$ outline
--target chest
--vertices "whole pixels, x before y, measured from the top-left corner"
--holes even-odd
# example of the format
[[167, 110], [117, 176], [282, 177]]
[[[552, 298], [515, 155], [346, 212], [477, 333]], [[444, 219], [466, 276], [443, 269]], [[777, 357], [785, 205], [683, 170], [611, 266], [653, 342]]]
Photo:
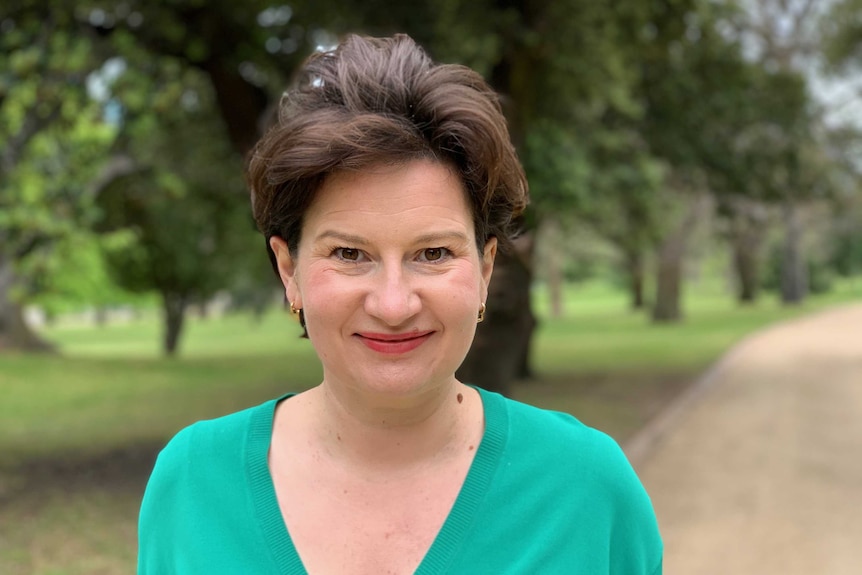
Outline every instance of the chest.
[[403, 477], [352, 474], [323, 469], [300, 469], [286, 462], [273, 465], [273, 478], [278, 504], [292, 541], [307, 571], [312, 575], [340, 574], [345, 575], [409, 574], [415, 571], [431, 547], [455, 504], [470, 466], [471, 459], [463, 456], [427, 472], [411, 473]]

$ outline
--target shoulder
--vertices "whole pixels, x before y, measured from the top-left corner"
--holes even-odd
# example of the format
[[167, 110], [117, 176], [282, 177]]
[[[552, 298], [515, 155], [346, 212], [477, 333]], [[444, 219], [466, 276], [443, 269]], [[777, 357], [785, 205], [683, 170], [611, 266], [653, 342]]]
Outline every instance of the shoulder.
[[147, 486], [147, 493], [165, 490], [187, 478], [192, 458], [197, 459], [206, 452], [213, 452], [217, 444], [225, 445], [226, 438], [228, 445], [232, 443], [231, 438], [238, 442], [247, 426], [251, 414], [262, 406], [259, 406], [214, 419], [197, 422], [184, 428], [174, 435], [160, 452], [157, 458]]
[[180, 471], [189, 464], [191, 458], [198, 459], [208, 458], [213, 455], [224, 455], [226, 448], [241, 445], [255, 419], [266, 416], [267, 409], [272, 409], [272, 401], [213, 419], [199, 421], [179, 431], [166, 445], [159, 454], [154, 471]]
[[527, 450], [540, 456], [570, 460], [582, 468], [586, 466], [596, 470], [615, 471], [620, 467], [628, 468], [628, 463], [621, 449], [615, 440], [606, 434], [583, 423], [571, 414], [543, 409], [498, 395], [482, 392], [491, 399], [502, 404], [506, 413], [510, 447]]
[[[570, 414], [546, 410], [482, 391], [484, 397], [504, 407], [508, 425], [506, 457], [512, 466], [522, 469], [521, 483], [531, 481], [533, 488], [552, 495], [557, 505], [565, 507], [567, 502], [581, 511], [588, 510], [594, 528], [607, 534], [611, 561], [621, 566], [638, 564], [653, 567], [661, 560], [662, 545], [652, 504], [641, 482], [617, 442], [606, 434], [584, 424]], [[626, 573], [643, 572], [642, 568], [626, 568], [611, 572]]]
[[[271, 420], [275, 399], [263, 404], [214, 419], [199, 421], [179, 431], [159, 453], [146, 488], [141, 510], [141, 522], [147, 522], [152, 505], [162, 503], [167, 500], [185, 500], [186, 492], [199, 488], [204, 481], [209, 483], [235, 475], [243, 469], [243, 456], [256, 426], [262, 430], [261, 440], [265, 442], [266, 420]], [[163, 517], [165, 513], [159, 512], [155, 517]]]
[[537, 460], [543, 464], [552, 466], [562, 474], [573, 474], [616, 497], [634, 493], [638, 495], [644, 493], [640, 482], [618, 443], [606, 433], [588, 426], [570, 414], [539, 408], [494, 394], [505, 406], [508, 417], [508, 449], [523, 457]]
[[[168, 564], [177, 557], [173, 550], [179, 541], [195, 541], [195, 534], [206, 530], [213, 511], [213, 502], [220, 502], [219, 513], [223, 516], [232, 509], [244, 509], [246, 493], [243, 488], [246, 469], [245, 460], [248, 447], [254, 436], [255, 428], [265, 430], [267, 419], [271, 420], [275, 400], [258, 406], [211, 420], [200, 421], [183, 429], [172, 438], [159, 454], [144, 493], [139, 516], [139, 573], [161, 573], [174, 571]], [[260, 441], [266, 441], [265, 432], [260, 432]]]

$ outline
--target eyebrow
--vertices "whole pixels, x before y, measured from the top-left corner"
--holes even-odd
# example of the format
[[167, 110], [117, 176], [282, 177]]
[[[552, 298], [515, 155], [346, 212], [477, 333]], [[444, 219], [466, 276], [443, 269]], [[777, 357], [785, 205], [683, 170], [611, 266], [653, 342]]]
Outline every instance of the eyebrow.
[[442, 232], [434, 232], [422, 235], [416, 238], [414, 242], [424, 244], [455, 240], [458, 241], [467, 242], [468, 238], [463, 232], [457, 231], [446, 231]]
[[[459, 241], [467, 243], [468, 239], [465, 233], [453, 230], [451, 231], [433, 232], [421, 235], [414, 239], [414, 242], [418, 244], [425, 244], [447, 241]], [[344, 242], [349, 245], [368, 245], [368, 240], [360, 236], [341, 232], [334, 230], [325, 230], [316, 236], [315, 240], [318, 241], [329, 238], [335, 239]]]
[[368, 243], [366, 239], [356, 235], [343, 233], [335, 230], [325, 230], [316, 236], [315, 241], [319, 241], [328, 238], [332, 238], [343, 242], [350, 245], [365, 245]]

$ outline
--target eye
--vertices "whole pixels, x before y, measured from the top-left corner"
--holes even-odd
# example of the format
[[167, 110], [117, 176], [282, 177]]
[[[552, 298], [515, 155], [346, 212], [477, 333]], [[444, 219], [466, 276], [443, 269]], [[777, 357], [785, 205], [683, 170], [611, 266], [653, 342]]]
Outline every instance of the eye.
[[358, 261], [360, 258], [360, 250], [353, 248], [336, 248], [333, 253], [340, 259], [346, 261]]
[[422, 251], [420, 256], [420, 260], [430, 262], [437, 262], [442, 260], [449, 254], [449, 250], [445, 248], [439, 247], [433, 248], [427, 248]]

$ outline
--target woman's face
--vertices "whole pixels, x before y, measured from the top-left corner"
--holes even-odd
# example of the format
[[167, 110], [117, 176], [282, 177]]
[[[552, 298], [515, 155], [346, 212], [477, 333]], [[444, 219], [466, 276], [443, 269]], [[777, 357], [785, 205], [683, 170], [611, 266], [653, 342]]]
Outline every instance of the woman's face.
[[418, 160], [395, 166], [379, 166], [357, 173], [343, 172], [332, 175], [322, 184], [304, 218], [301, 243], [295, 258], [290, 257], [287, 244], [277, 237], [271, 240], [289, 301], [304, 311], [308, 334], [323, 364], [325, 383], [351, 393], [414, 396], [455, 382], [454, 373], [463, 360], [474, 337], [479, 309], [485, 300], [496, 251], [496, 239], [491, 239], [480, 254], [477, 248], [472, 216], [458, 175], [444, 165], [430, 160]]

